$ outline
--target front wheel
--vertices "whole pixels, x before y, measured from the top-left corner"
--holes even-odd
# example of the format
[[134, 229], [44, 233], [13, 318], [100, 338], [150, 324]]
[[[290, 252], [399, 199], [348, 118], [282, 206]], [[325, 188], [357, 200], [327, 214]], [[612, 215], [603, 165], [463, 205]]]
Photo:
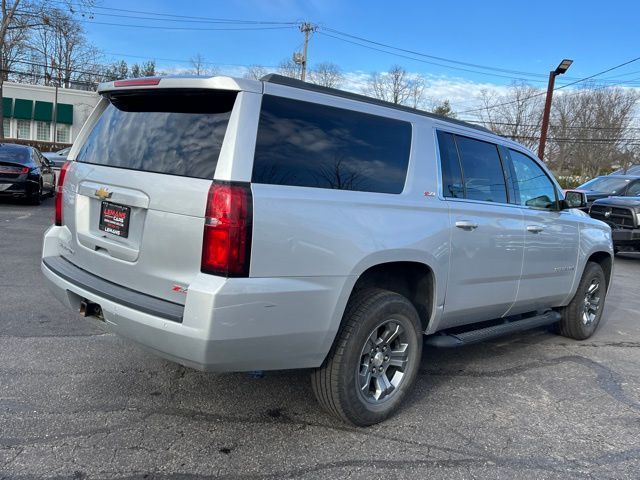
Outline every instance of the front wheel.
[[598, 263], [588, 262], [575, 295], [571, 302], [565, 307], [560, 310], [562, 316], [558, 330], [562, 336], [579, 340], [587, 339], [594, 333], [600, 321], [603, 311], [607, 287], [606, 279], [603, 269]]
[[339, 418], [359, 426], [367, 426], [383, 421], [395, 411], [413, 386], [420, 364], [422, 349], [422, 333], [418, 313], [409, 300], [395, 292], [374, 288], [357, 291], [348, 305], [343, 318], [342, 327], [326, 360], [312, 375], [312, 386], [319, 403], [328, 411]]

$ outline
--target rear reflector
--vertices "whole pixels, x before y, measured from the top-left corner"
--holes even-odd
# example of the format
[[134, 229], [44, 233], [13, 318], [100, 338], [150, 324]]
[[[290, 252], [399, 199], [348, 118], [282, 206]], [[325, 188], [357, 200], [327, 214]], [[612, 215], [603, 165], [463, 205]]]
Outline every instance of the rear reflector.
[[114, 82], [114, 87], [140, 86], [145, 86], [158, 85], [161, 79], [159, 78], [143, 78], [139, 79], [119, 80]]
[[201, 266], [201, 272], [228, 277], [247, 277], [249, 273], [251, 242], [252, 216], [252, 198], [249, 184], [213, 182], [209, 190], [205, 218]]
[[63, 221], [62, 214], [63, 207], [62, 203], [63, 197], [63, 186], [66, 175], [67, 170], [71, 162], [65, 162], [61, 168], [58, 179], [58, 182], [55, 191], [55, 215], [54, 222], [56, 226], [61, 226]]

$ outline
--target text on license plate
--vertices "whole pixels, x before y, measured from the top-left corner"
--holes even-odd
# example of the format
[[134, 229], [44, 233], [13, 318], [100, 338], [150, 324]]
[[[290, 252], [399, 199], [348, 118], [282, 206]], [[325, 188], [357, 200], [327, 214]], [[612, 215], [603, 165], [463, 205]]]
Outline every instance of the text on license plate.
[[129, 207], [104, 201], [101, 204], [99, 224], [99, 229], [106, 232], [120, 237], [127, 238], [128, 234], [131, 208]]

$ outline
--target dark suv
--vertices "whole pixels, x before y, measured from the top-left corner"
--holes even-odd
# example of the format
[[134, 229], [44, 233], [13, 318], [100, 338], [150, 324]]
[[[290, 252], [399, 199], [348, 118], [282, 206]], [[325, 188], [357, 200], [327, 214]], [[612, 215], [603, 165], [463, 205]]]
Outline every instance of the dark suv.
[[[614, 196], [594, 200], [589, 211], [591, 217], [606, 222], [612, 229], [612, 234], [615, 252], [624, 251], [640, 251], [640, 176], [611, 176], [617, 183], [625, 182], [624, 188]], [[603, 180], [609, 177], [598, 177]]]
[[636, 196], [640, 191], [640, 175], [620, 175], [612, 174], [610, 175], [600, 176], [590, 180], [577, 188], [585, 193], [587, 197], [587, 212], [594, 201], [611, 196]]

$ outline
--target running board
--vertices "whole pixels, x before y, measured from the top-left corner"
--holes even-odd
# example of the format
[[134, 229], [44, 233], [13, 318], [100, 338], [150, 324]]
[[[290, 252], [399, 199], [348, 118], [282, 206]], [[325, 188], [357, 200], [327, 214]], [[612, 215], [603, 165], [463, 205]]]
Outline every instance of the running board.
[[442, 332], [426, 337], [423, 344], [431, 347], [444, 348], [456, 347], [480, 342], [510, 334], [527, 330], [551, 324], [560, 321], [561, 315], [555, 311], [550, 311], [543, 314], [520, 320], [511, 321], [507, 320], [501, 324], [460, 333], [453, 334]]

